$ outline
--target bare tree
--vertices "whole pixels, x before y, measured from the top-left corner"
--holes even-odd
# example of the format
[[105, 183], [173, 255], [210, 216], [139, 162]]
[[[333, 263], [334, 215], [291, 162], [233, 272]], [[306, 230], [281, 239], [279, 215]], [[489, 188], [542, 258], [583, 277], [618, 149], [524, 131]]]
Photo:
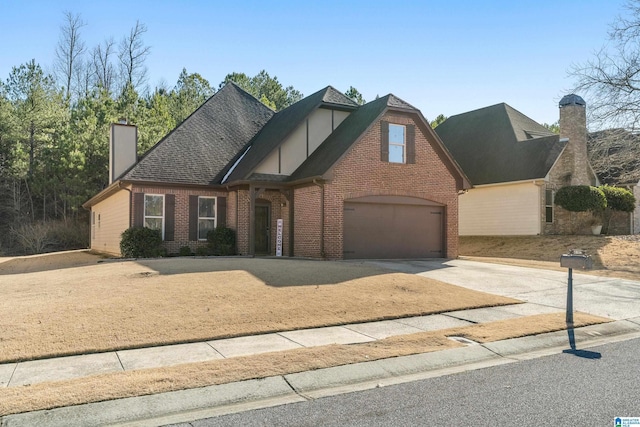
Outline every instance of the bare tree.
[[57, 74], [64, 81], [66, 100], [70, 99], [72, 89], [71, 87], [77, 67], [81, 65], [81, 57], [85, 51], [85, 45], [80, 36], [80, 29], [86, 25], [78, 13], [75, 15], [68, 11], [64, 13], [64, 22], [60, 29], [61, 33], [55, 51], [55, 62], [54, 66]]
[[146, 58], [150, 52], [150, 47], [144, 45], [142, 37], [147, 32], [147, 28], [145, 24], [136, 21], [136, 25], [131, 29], [130, 34], [122, 39], [119, 48], [118, 56], [120, 64], [120, 70], [123, 81], [123, 86], [130, 85], [136, 89], [147, 81], [147, 69], [145, 63]]
[[96, 85], [105, 89], [107, 93], [111, 93], [115, 72], [115, 70], [111, 58], [114, 53], [115, 45], [114, 38], [104, 39], [104, 42], [95, 47], [92, 52], [92, 62]]
[[603, 183], [613, 185], [636, 183], [640, 180], [640, 135], [621, 128], [616, 128], [595, 132], [589, 134], [588, 143], [589, 160], [595, 172]]

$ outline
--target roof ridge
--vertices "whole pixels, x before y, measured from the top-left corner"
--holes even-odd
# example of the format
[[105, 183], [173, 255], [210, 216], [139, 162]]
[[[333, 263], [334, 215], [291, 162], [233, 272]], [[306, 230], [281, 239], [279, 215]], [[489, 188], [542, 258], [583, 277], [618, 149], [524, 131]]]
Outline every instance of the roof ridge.
[[[325, 93], [323, 93], [322, 102], [332, 104], [343, 105], [355, 107], [358, 107], [358, 104], [343, 93], [331, 85], [327, 85], [324, 89], [320, 89]], [[331, 93], [336, 97], [332, 100], [328, 99], [328, 95]]]

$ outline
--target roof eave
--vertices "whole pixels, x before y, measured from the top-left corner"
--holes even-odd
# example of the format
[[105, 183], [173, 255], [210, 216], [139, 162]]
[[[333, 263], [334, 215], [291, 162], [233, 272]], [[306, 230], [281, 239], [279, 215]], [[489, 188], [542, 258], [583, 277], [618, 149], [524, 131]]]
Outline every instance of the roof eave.
[[91, 198], [81, 205], [85, 210], [90, 210], [91, 207], [104, 200], [124, 187], [128, 182], [126, 181], [116, 180], [111, 184], [107, 187]]

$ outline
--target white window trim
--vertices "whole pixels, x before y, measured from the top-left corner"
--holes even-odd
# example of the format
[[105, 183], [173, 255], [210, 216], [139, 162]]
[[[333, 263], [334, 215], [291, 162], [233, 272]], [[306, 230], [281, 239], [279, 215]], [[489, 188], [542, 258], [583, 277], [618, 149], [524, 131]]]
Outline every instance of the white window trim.
[[[389, 163], [402, 164], [406, 164], [407, 149], [406, 132], [406, 125], [402, 125], [393, 123], [389, 123], [389, 149], [388, 147], [389, 153]], [[391, 127], [394, 126], [403, 127], [403, 144], [391, 142]], [[391, 160], [391, 146], [399, 146], [403, 147], [403, 157], [402, 162], [396, 162]]]
[[[555, 217], [554, 200], [555, 196], [554, 191], [553, 189], [547, 188], [545, 191], [544, 195], [545, 201], [545, 213], [544, 211], [545, 218], [545, 222], [546, 224], [550, 224], [554, 223]], [[547, 208], [551, 207], [551, 221], [547, 221]], [[546, 203], [548, 202], [547, 197], [547, 191], [551, 191], [551, 198], [550, 203]]]
[[[155, 218], [153, 219], [161, 218], [161, 235], [163, 242], [165, 237], [165, 210], [166, 206], [165, 201], [165, 194], [158, 194], [144, 193], [144, 212], [143, 225], [146, 224], [146, 219], [149, 218]], [[162, 198], [162, 216], [147, 215], [146, 210], [146, 196], [157, 196]]]
[[91, 220], [91, 237], [94, 241], [96, 238], [96, 211], [92, 211]]
[[[198, 218], [197, 231], [198, 241], [207, 241], [206, 236], [204, 239], [200, 238], [200, 220], [202, 219], [209, 220], [213, 219], [214, 223], [213, 229], [217, 228], [218, 206], [217, 196], [198, 196]], [[214, 217], [201, 217], [199, 213], [199, 205], [200, 199], [215, 199], [214, 206]]]

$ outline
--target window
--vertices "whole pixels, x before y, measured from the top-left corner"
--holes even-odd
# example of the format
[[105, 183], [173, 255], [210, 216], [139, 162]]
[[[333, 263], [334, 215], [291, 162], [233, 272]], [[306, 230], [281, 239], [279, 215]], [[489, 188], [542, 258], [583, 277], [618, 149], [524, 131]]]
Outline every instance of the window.
[[95, 239], [96, 235], [96, 212], [94, 211], [92, 211], [91, 220], [91, 227], [92, 239]]
[[545, 192], [545, 217], [546, 223], [553, 223], [553, 198], [554, 194], [552, 189], [546, 189]]
[[144, 226], [153, 229], [160, 230], [164, 240], [164, 196], [160, 195], [144, 194]]
[[405, 130], [405, 126], [393, 124], [389, 124], [389, 162], [396, 163], [406, 163], [406, 149]]
[[206, 240], [208, 231], [215, 229], [216, 223], [216, 205], [215, 207], [216, 197], [198, 197], [198, 240]]

